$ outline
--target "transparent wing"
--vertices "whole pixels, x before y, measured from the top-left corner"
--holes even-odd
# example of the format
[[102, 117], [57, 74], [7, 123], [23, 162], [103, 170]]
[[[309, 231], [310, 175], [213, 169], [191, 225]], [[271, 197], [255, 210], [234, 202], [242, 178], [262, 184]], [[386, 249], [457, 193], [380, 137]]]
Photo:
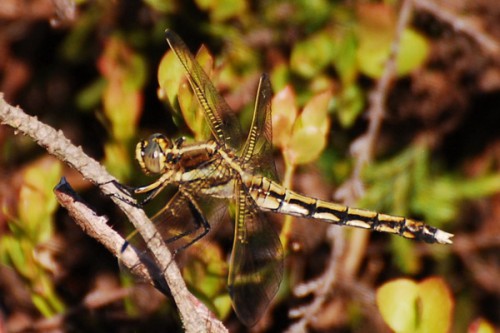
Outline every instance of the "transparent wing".
[[185, 69], [187, 74], [188, 80], [200, 103], [204, 111], [207, 122], [216, 141], [222, 146], [228, 146], [236, 150], [240, 147], [242, 142], [240, 125], [233, 113], [225, 101], [219, 94], [207, 75], [190, 52], [187, 46], [177, 34], [170, 30], [166, 30], [166, 39], [168, 43]]
[[248, 326], [254, 325], [260, 318], [277, 292], [283, 276], [283, 250], [278, 235], [266, 218], [257, 208], [253, 200], [242, 187], [237, 192], [237, 203], [234, 241], [231, 256], [228, 280], [228, 286], [235, 311], [242, 322]]
[[268, 75], [263, 74], [260, 79], [256, 96], [256, 100], [252, 122], [246, 142], [240, 154], [243, 164], [256, 173], [267, 177], [278, 182], [278, 178], [272, 153], [272, 123], [271, 104], [272, 90]]

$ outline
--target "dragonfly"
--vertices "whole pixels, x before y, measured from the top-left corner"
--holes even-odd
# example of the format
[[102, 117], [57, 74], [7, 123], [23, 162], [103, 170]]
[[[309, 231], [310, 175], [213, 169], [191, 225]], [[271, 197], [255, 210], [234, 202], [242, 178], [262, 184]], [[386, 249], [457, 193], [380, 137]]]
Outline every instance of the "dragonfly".
[[259, 320], [276, 294], [283, 277], [284, 252], [277, 232], [267, 220], [267, 213], [277, 213], [324, 221], [332, 224], [374, 230], [430, 243], [451, 244], [453, 235], [434, 227], [415, 220], [347, 206], [302, 195], [282, 186], [279, 182], [272, 153], [271, 99], [272, 93], [270, 80], [266, 74], [261, 76], [257, 89], [255, 106], [250, 128], [245, 140], [235, 115], [181, 38], [170, 29], [165, 32], [167, 42], [184, 69], [187, 80], [197, 98], [213, 138], [205, 142], [187, 143], [184, 137], [173, 140], [162, 134], [154, 134], [137, 144], [135, 155], [140, 166], [146, 174], [158, 176], [156, 180], [148, 185], [133, 188], [132, 193], [145, 196], [143, 204], [153, 199], [167, 187], [174, 187], [176, 191], [169, 201], [151, 219], [167, 244], [178, 243], [176, 251], [187, 248], [205, 236], [211, 230], [211, 223], [217, 223], [221, 215], [213, 212], [210, 218], [205, 212], [204, 203], [227, 207], [216, 202], [232, 200], [234, 204], [234, 235], [229, 265], [227, 285], [235, 313], [245, 325], [252, 326]]

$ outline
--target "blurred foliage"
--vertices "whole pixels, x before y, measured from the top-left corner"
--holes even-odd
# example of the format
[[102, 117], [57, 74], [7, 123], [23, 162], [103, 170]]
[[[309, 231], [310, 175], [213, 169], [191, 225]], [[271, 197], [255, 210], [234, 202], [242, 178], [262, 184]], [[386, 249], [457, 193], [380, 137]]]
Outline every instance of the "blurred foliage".
[[52, 190], [62, 175], [62, 166], [60, 162], [50, 157], [46, 157], [32, 163], [22, 171], [22, 184], [19, 191], [18, 205], [13, 209], [16, 211], [6, 211], [8, 207], [2, 206], [3, 214], [9, 217], [8, 225], [10, 232], [0, 236], [0, 262], [14, 269], [21, 276], [29, 290], [34, 305], [45, 317], [51, 317], [64, 311], [65, 307], [56, 292], [52, 277], [51, 267], [45, 266], [42, 256], [44, 246], [48, 246], [54, 231], [54, 216], [57, 206], [57, 202]]
[[[422, 217], [422, 220], [431, 225], [446, 230], [452, 229], [450, 224], [458, 219], [461, 205], [465, 200], [490, 196], [500, 191], [500, 174], [493, 172], [488, 172], [473, 179], [467, 179], [457, 175], [453, 176], [429, 170], [431, 165], [428, 146], [422, 142], [409, 147], [390, 160], [371, 163], [365, 170], [363, 177], [368, 185], [365, 195], [358, 204], [379, 211], [389, 211], [402, 216], [409, 216], [410, 212]], [[414, 253], [413, 244], [393, 236], [391, 241], [396, 261], [402, 270], [408, 273], [417, 274], [421, 268], [420, 260]]]
[[[168, 48], [163, 35], [166, 27], [176, 30], [194, 51], [202, 44], [197, 59], [221, 93], [239, 113], [243, 128], [248, 127], [253, 102], [256, 78], [269, 71], [275, 93], [273, 100], [273, 142], [284, 162], [284, 185], [293, 188], [295, 176], [307, 171], [306, 164], [317, 163], [321, 170], [325, 188], [341, 184], [351, 175], [353, 162], [349, 154], [350, 144], [366, 127], [365, 111], [367, 94], [384, 69], [394, 36], [398, 8], [390, 2], [347, 2], [320, 0], [270, 1], [257, 2], [217, 0], [175, 1], [147, 0], [143, 2], [79, 1], [79, 15], [72, 25], [58, 30], [57, 49], [47, 57], [68, 67], [70, 94], [50, 91], [54, 85], [47, 85], [46, 95], [71, 100], [62, 110], [39, 102], [37, 112], [55, 112], [46, 118], [61, 121], [59, 125], [94, 151], [100, 152], [108, 170], [123, 181], [139, 178], [139, 170], [133, 161], [133, 147], [143, 127], [162, 128], [169, 136], [178, 130], [198, 141], [210, 137], [198, 104], [184, 77], [184, 71]], [[435, 130], [423, 115], [411, 124], [412, 130], [399, 142], [380, 141], [377, 159], [363, 170], [366, 191], [358, 206], [394, 214], [419, 217], [430, 224], [451, 231], [459, 229], [464, 220], [461, 209], [465, 201], [484, 198], [500, 192], [500, 176], [494, 162], [473, 177], [465, 171], [466, 157], [460, 155], [454, 165], [446, 165], [433, 145], [422, 140], [408, 140], [407, 135], [425, 136], [426, 132]], [[36, 249], [53, 236], [55, 204], [52, 189], [61, 175], [61, 166], [54, 162], [32, 162], [32, 146], [8, 141], [2, 148], [2, 160], [14, 169], [23, 163], [23, 184], [14, 209], [1, 208], [8, 217], [8, 232], [0, 237], [1, 262], [14, 268], [29, 287], [33, 302], [42, 314], [51, 316], [64, 310], [48, 270], [36, 261]], [[396, 331], [414, 332], [421, 331], [447, 310], [444, 306], [452, 303], [445, 282], [431, 278], [420, 283], [407, 280], [387, 284], [377, 291], [377, 302], [386, 321]], [[182, 270], [191, 290], [202, 299], [223, 319], [230, 314], [230, 300], [225, 290], [226, 272], [224, 247], [210, 243]], [[386, 263], [388, 274], [426, 274], [430, 271], [451, 277], [462, 274], [454, 271], [449, 259], [450, 249], [429, 246], [436, 267], [428, 268], [414, 242], [389, 236], [393, 265]], [[412, 27], [404, 31], [396, 64], [398, 79], [412, 81], [416, 72], [425, 71], [433, 41]], [[492, 326], [484, 319], [467, 324], [471, 333], [492, 330]], [[37, 79], [58, 70], [35, 62], [31, 69]], [[287, 244], [292, 226], [288, 216], [281, 237]], [[99, 132], [82, 120], [92, 116], [102, 127]], [[404, 130], [407, 125], [391, 113], [388, 119]], [[409, 311], [404, 315], [397, 315], [393, 301]], [[152, 83], [156, 66], [159, 89]], [[162, 121], [173, 116], [175, 128]], [[435, 302], [425, 297], [435, 291]], [[473, 302], [471, 295], [467, 295], [466, 305]], [[39, 43], [45, 50], [51, 43]], [[32, 105], [27, 101], [19, 101], [19, 105]], [[157, 99], [165, 103], [162, 110]], [[86, 141], [78, 135], [90, 138]]]
[[189, 287], [191, 292], [201, 300], [216, 314], [218, 318], [225, 319], [229, 316], [232, 310], [230, 297], [226, 285], [226, 279], [228, 271], [228, 266], [222, 251], [216, 244], [202, 241], [194, 244], [192, 249], [188, 249], [191, 254], [188, 264], [183, 268], [183, 275]]

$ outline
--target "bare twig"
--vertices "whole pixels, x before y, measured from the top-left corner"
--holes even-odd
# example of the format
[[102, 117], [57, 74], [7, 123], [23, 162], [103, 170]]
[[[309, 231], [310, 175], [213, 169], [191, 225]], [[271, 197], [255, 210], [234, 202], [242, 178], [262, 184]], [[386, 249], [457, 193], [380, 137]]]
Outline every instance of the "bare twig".
[[[351, 151], [355, 160], [355, 164], [352, 176], [336, 194], [343, 199], [346, 204], [351, 205], [361, 197], [364, 193], [361, 177], [362, 169], [373, 160], [376, 143], [378, 139], [383, 119], [385, 115], [387, 97], [389, 93], [389, 89], [396, 72], [396, 59], [399, 51], [400, 43], [403, 32], [410, 22], [412, 14], [412, 0], [403, 0], [398, 19], [395, 35], [391, 46], [390, 53], [385, 65], [384, 70], [375, 88], [370, 94], [369, 99], [370, 103], [370, 107], [367, 112], [369, 119], [368, 131], [351, 145]], [[369, 234], [366, 230], [353, 230], [352, 235], [352, 240], [345, 258], [345, 264], [343, 268], [343, 274], [347, 276], [352, 276], [357, 272], [367, 246]]]
[[122, 251], [122, 245], [125, 241], [119, 233], [118, 233], [107, 224], [108, 220], [106, 216], [97, 216], [94, 211], [85, 204], [71, 188], [64, 177], [54, 190], [57, 199], [61, 206], [65, 208], [76, 223], [83, 229], [85, 233], [97, 240], [102, 244], [122, 262], [127, 267], [131, 269], [133, 273], [152, 285], [155, 285], [154, 277], [141, 261], [139, 257], [130, 245]]
[[456, 13], [440, 5], [434, 1], [424, 0], [413, 0], [415, 8], [429, 12], [440, 20], [451, 26], [456, 31], [465, 34], [471, 38], [486, 52], [493, 56], [498, 56], [500, 53], [500, 45], [499, 41], [482, 30], [480, 26]]
[[498, 265], [491, 263], [497, 259], [489, 261], [483, 253], [489, 249], [494, 249], [500, 246], [500, 236], [495, 233], [478, 232], [474, 234], [456, 238], [454, 249], [457, 254], [468, 269], [467, 271], [471, 273], [478, 285], [492, 293], [500, 294], [500, 287], [498, 283], [500, 278], [500, 274], [498, 271]]
[[315, 316], [320, 310], [327, 300], [327, 296], [331, 293], [331, 286], [336, 283], [338, 267], [340, 260], [340, 255], [344, 253], [344, 240], [338, 228], [328, 228], [328, 237], [332, 246], [330, 252], [331, 261], [326, 270], [322, 275], [320, 279], [304, 284], [297, 286], [294, 291], [297, 296], [305, 296], [314, 293], [316, 296], [311, 303], [298, 309], [294, 309], [290, 311], [290, 317], [300, 317], [301, 319], [290, 327], [287, 331], [289, 333], [294, 333], [305, 332], [309, 323], [313, 321]]
[[[143, 238], [151, 244], [151, 250], [160, 269], [164, 274], [165, 279], [178, 308], [186, 332], [204, 332], [208, 331], [217, 332], [225, 331], [223, 325], [202, 308], [197, 300], [188, 291], [177, 266], [173, 261], [170, 253], [153, 225], [142, 210], [125, 203], [114, 196], [124, 195], [110, 182], [115, 180], [99, 163], [85, 154], [80, 147], [75, 147], [62, 133], [42, 123], [35, 118], [27, 115], [18, 107], [14, 107], [8, 104], [0, 92], [0, 122], [13, 127], [16, 131], [28, 136], [53, 155], [81, 173], [84, 178], [98, 185], [106, 196], [110, 196], [119, 207], [127, 216]], [[98, 220], [102, 227], [107, 227], [99, 218]], [[91, 226], [84, 228], [91, 230]], [[113, 246], [109, 248], [115, 249], [117, 247]], [[130, 267], [132, 271], [135, 267]]]
[[[352, 205], [364, 192], [361, 176], [362, 169], [373, 159], [375, 147], [385, 113], [385, 106], [391, 82], [395, 75], [396, 67], [396, 59], [399, 49], [401, 37], [404, 30], [410, 22], [412, 11], [412, 0], [404, 0], [399, 15], [394, 39], [391, 46], [390, 54], [381, 77], [375, 89], [370, 95], [370, 108], [367, 112], [369, 119], [369, 126], [367, 132], [352, 144], [351, 150], [355, 160], [355, 164], [352, 176], [337, 192], [336, 198], [341, 198], [347, 205]], [[333, 290], [333, 286], [338, 279], [338, 275], [341, 271], [343, 279], [351, 279], [358, 270], [367, 246], [369, 234], [366, 230], [352, 230], [349, 246], [335, 246], [339, 238], [331, 239], [331, 249], [335, 250], [323, 275], [317, 281], [319, 287], [314, 290], [315, 300], [306, 307], [301, 308], [300, 313], [302, 319], [295, 325], [290, 328], [290, 332], [297, 332], [306, 327], [320, 309], [327, 299], [327, 295]], [[328, 228], [337, 230], [329, 230], [329, 233], [340, 232], [335, 225]], [[338, 262], [342, 256], [344, 260], [340, 266]]]

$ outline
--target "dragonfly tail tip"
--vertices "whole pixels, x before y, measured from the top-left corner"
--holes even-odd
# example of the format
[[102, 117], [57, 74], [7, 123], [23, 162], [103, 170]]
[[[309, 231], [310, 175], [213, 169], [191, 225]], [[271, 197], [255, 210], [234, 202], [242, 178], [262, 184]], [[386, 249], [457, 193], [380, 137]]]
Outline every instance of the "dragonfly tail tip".
[[455, 235], [452, 234], [438, 229], [435, 234], [435, 238], [439, 244], [452, 244], [453, 242], [451, 238]]

